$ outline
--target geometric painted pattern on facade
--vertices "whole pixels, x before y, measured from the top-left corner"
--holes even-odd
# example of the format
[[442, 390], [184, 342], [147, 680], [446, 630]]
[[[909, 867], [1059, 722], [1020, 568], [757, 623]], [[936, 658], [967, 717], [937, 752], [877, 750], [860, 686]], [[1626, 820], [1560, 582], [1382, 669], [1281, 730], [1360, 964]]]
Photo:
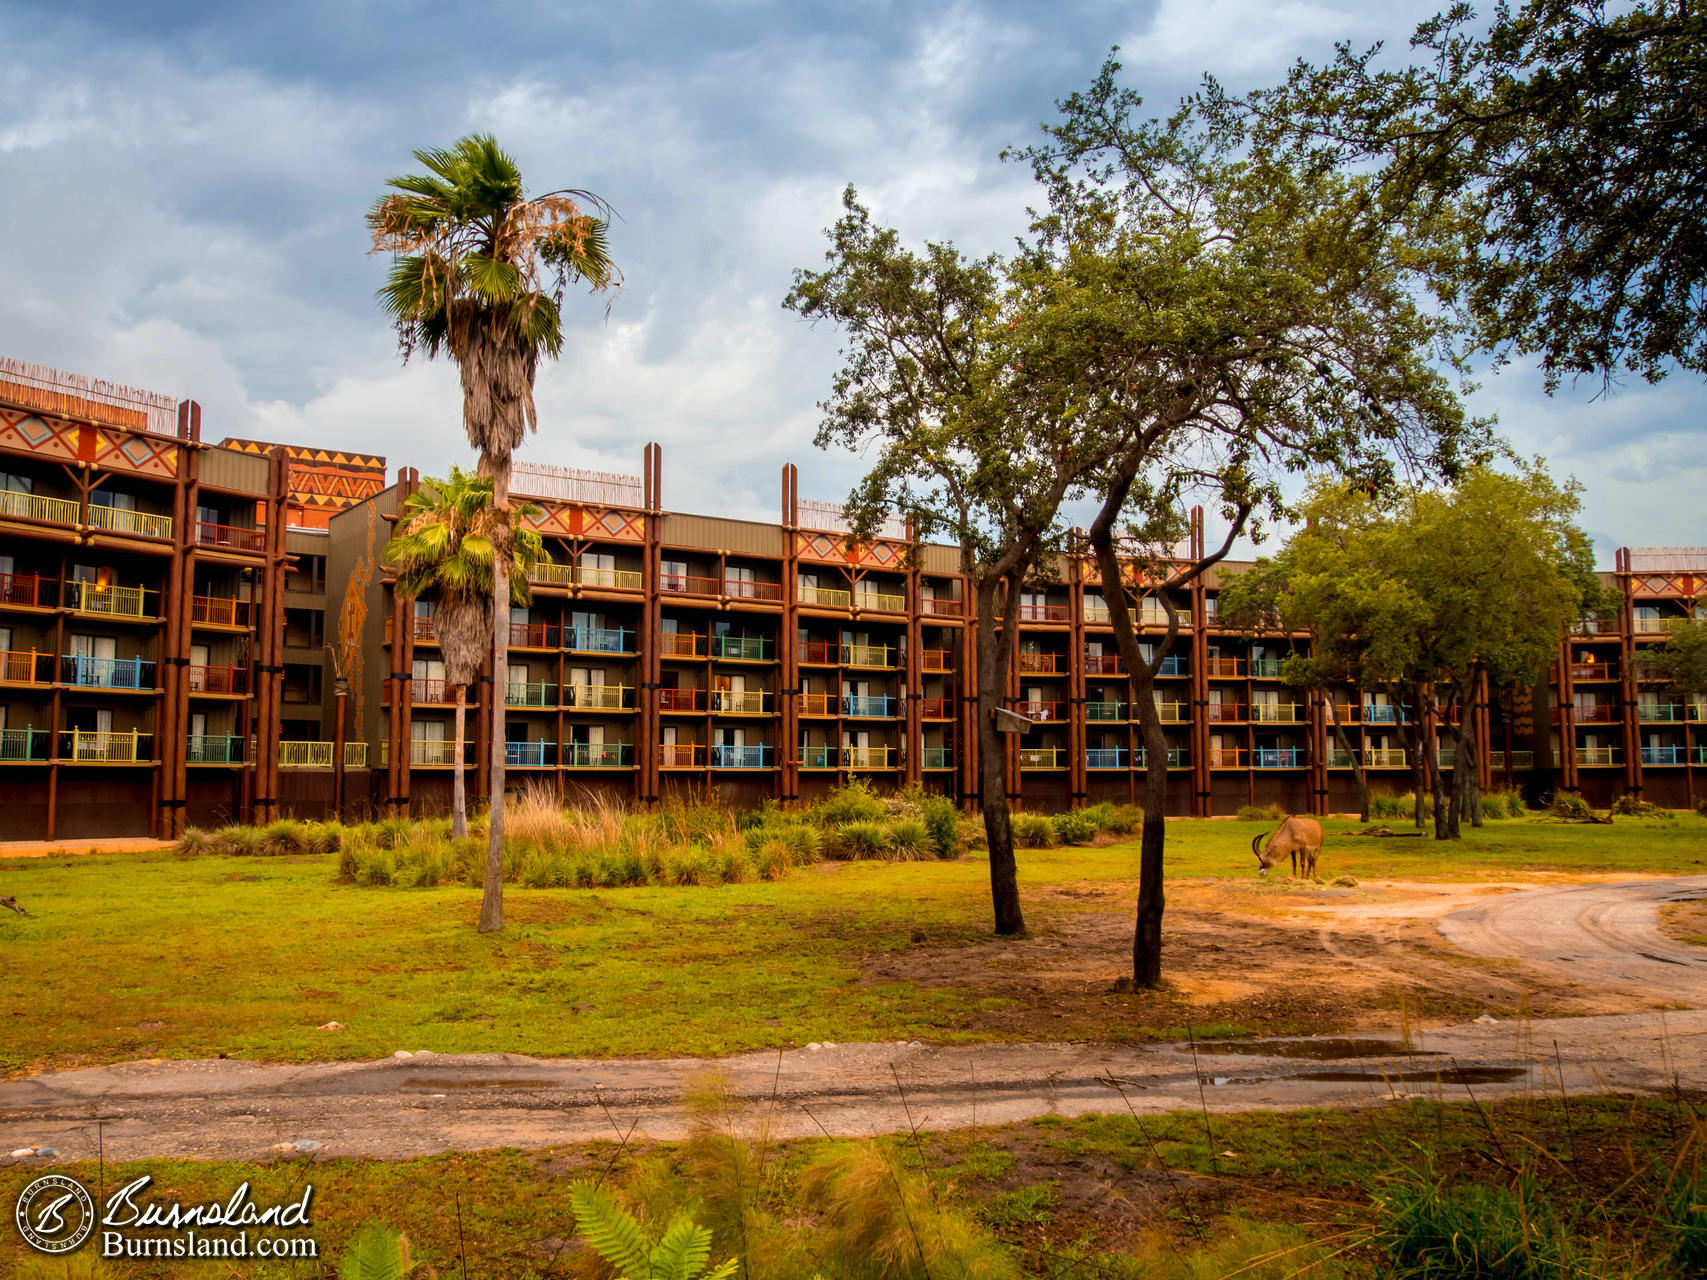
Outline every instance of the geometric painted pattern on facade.
[[529, 524], [542, 533], [573, 538], [590, 537], [622, 541], [644, 542], [644, 516], [639, 512], [616, 509], [563, 504], [548, 501], [534, 503], [538, 512], [527, 518]]
[[46, 457], [75, 462], [79, 455], [79, 424], [61, 419], [45, 418], [31, 413], [0, 408], [0, 444], [35, 452]]
[[168, 479], [177, 478], [177, 449], [175, 441], [102, 427], [96, 427], [85, 431], [84, 442], [87, 460], [102, 468]]
[[796, 555], [803, 560], [887, 569], [904, 567], [909, 551], [908, 544], [882, 539], [867, 543], [852, 543], [842, 534], [796, 530]]

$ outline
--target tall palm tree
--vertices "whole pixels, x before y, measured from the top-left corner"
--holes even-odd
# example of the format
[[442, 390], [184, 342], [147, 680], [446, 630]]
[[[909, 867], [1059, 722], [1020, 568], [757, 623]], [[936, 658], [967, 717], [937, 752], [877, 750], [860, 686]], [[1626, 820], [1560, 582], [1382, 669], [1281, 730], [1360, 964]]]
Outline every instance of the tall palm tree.
[[[393, 178], [368, 216], [373, 250], [395, 255], [379, 298], [393, 319], [405, 359], [420, 348], [431, 358], [445, 352], [460, 367], [465, 431], [479, 455], [478, 475], [492, 480], [495, 509], [508, 507], [512, 453], [537, 424], [533, 388], [539, 358], [555, 358], [562, 349], [561, 302], [566, 285], [579, 280], [599, 292], [620, 280], [606, 249], [609, 207], [598, 197], [577, 189], [527, 197], [518, 166], [489, 135], [472, 135], [443, 150], [421, 150], [413, 155], [429, 172]], [[495, 714], [492, 725], [490, 840], [479, 929], [484, 933], [501, 927], [505, 717]], [[495, 689], [506, 688], [509, 556], [494, 557], [493, 633]]]
[[[428, 479], [406, 499], [383, 558], [396, 570], [396, 590], [405, 597], [431, 599], [435, 604], [434, 628], [448, 680], [455, 692], [452, 836], [466, 836], [466, 783], [463, 759], [467, 686], [475, 681], [491, 648], [495, 544], [507, 541], [512, 547], [509, 603], [525, 607], [531, 598], [527, 571], [546, 556], [540, 534], [525, 522], [540, 509], [524, 504], [510, 508], [509, 538], [503, 537], [502, 522], [493, 504], [493, 482], [452, 467], [448, 480]], [[494, 714], [502, 721], [503, 685], [494, 685]]]

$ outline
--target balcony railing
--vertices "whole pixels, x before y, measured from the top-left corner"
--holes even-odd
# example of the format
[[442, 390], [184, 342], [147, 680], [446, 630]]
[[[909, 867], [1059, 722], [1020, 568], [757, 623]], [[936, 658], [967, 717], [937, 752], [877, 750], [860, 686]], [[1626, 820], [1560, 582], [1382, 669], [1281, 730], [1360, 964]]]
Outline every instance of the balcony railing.
[[946, 672], [952, 669], [952, 651], [947, 649], [931, 649], [927, 648], [919, 651], [920, 659], [920, 670], [926, 672]]
[[505, 745], [505, 763], [507, 768], [535, 768], [552, 767], [556, 764], [557, 744], [548, 742], [507, 741]]
[[1572, 679], [1592, 681], [1603, 680], [1612, 680], [1617, 678], [1617, 664], [1608, 662], [1596, 662], [1592, 663], [1571, 663], [1570, 670]]
[[705, 765], [705, 746], [697, 744], [663, 743], [660, 746], [660, 765], [665, 768], [699, 768]]
[[447, 704], [455, 702], [455, 687], [450, 681], [440, 678], [420, 678], [409, 681], [413, 703], [417, 705], [430, 704]]
[[65, 683], [78, 686], [130, 690], [153, 690], [155, 663], [137, 658], [112, 658], [66, 655], [61, 661], [62, 677]]
[[234, 735], [191, 735], [187, 738], [186, 755], [186, 764], [221, 764], [242, 763], [245, 739]]
[[572, 742], [563, 744], [564, 765], [571, 768], [622, 768], [632, 766], [632, 744], [618, 742], [602, 743], [588, 743]]
[[843, 701], [843, 714], [849, 717], [862, 718], [891, 718], [897, 714], [896, 705], [898, 700], [886, 695], [869, 696], [845, 695]]
[[713, 712], [724, 714], [760, 715], [769, 712], [770, 693], [762, 690], [716, 690], [711, 693], [711, 708]]
[[602, 589], [639, 590], [643, 585], [643, 574], [637, 571], [577, 565], [564, 567], [571, 569], [573, 581], [579, 586]]
[[563, 630], [563, 642], [566, 649], [578, 652], [633, 654], [635, 650], [635, 633], [625, 628], [599, 628], [571, 626]]
[[1579, 766], [1598, 767], [1615, 766], [1621, 764], [1621, 749], [1612, 747], [1592, 747], [1580, 746], [1575, 749], [1575, 761]]
[[711, 656], [718, 659], [746, 661], [770, 661], [771, 641], [766, 637], [719, 635], [711, 637]]
[[1014, 703], [1012, 709], [1017, 713], [1037, 722], [1047, 722], [1058, 721], [1061, 717], [1061, 703], [1054, 701], [1030, 700], [1022, 700]]
[[541, 561], [530, 566], [527, 571], [528, 580], [534, 584], [567, 586], [575, 583], [578, 566], [545, 562]]
[[920, 613], [947, 616], [960, 616], [963, 612], [963, 601], [954, 598], [923, 596], [920, 601]]
[[660, 637], [661, 646], [660, 653], [664, 656], [690, 658], [705, 657], [707, 635], [690, 632], [663, 632]]
[[1050, 652], [1030, 651], [1022, 651], [1016, 655], [1018, 671], [1027, 674], [1056, 674], [1064, 669], [1064, 655]]
[[837, 589], [799, 584], [797, 588], [798, 603], [816, 606], [841, 609], [851, 608], [852, 596], [851, 592]]
[[887, 770], [896, 767], [897, 754], [894, 748], [886, 747], [845, 747], [842, 753], [844, 767], [856, 770]]
[[797, 749], [796, 762], [799, 767], [804, 769], [821, 770], [834, 769], [839, 767], [840, 754], [838, 749], [827, 745], [803, 746]]
[[1302, 767], [1307, 763], [1306, 752], [1301, 748], [1256, 748], [1251, 753], [1252, 766], [1256, 768], [1293, 768]]
[[1667, 682], [1670, 678], [1669, 673], [1657, 663], [1639, 661], [1632, 664], [1632, 670], [1636, 680], [1640, 682]]
[[[453, 740], [423, 739], [412, 739], [409, 743], [409, 762], [411, 766], [432, 767], [448, 767], [456, 764], [456, 744]], [[463, 743], [465, 766], [474, 746], [471, 740]]]
[[1207, 749], [1207, 763], [1212, 768], [1228, 768], [1243, 767], [1248, 753], [1239, 748], [1211, 747]]
[[712, 768], [745, 769], [760, 769], [770, 767], [771, 747], [767, 745], [738, 746], [734, 745], [715, 745], [710, 748], [710, 763]]
[[1087, 721], [1120, 721], [1125, 719], [1126, 703], [1119, 701], [1087, 701], [1084, 707]]
[[198, 521], [195, 525], [195, 540], [198, 545], [214, 547], [252, 553], [260, 553], [265, 551], [265, 530], [241, 527], [212, 522]]
[[1622, 721], [1622, 710], [1616, 704], [1575, 704], [1572, 709], [1573, 719], [1580, 724], [1593, 724], [1616, 723]]
[[722, 580], [716, 577], [671, 573], [664, 573], [659, 576], [659, 590], [664, 593], [715, 597], [719, 595]]
[[1084, 621], [1088, 624], [1107, 624], [1110, 620], [1110, 612], [1107, 604], [1098, 604], [1087, 601], [1083, 607], [1083, 613]]
[[1205, 660], [1205, 674], [1211, 678], [1239, 678], [1245, 674], [1245, 663], [1243, 659], [1223, 657], [1209, 657]]
[[44, 761], [48, 758], [50, 738], [49, 731], [26, 727], [0, 729], [0, 762]]
[[0, 605], [29, 608], [49, 608], [55, 604], [54, 591], [55, 580], [43, 577], [34, 573], [0, 573]]
[[924, 747], [921, 752], [921, 768], [928, 771], [933, 770], [948, 770], [954, 767], [952, 748], [946, 747]]
[[660, 710], [670, 712], [700, 712], [706, 709], [706, 689], [690, 688], [664, 688], [659, 691]]
[[332, 769], [334, 762], [334, 743], [305, 740], [286, 740], [279, 743], [278, 764], [280, 768], [301, 769]]
[[1058, 748], [1022, 748], [1019, 752], [1019, 765], [1022, 770], [1053, 770], [1065, 767], [1066, 751]]
[[1250, 719], [1245, 704], [1233, 702], [1210, 702], [1203, 708], [1205, 720], [1209, 723], [1242, 723]]
[[1632, 619], [1633, 632], [1639, 634], [1653, 634], [1666, 632], [1669, 619], [1662, 617], [1648, 617], [1638, 614]]
[[840, 660], [843, 665], [875, 669], [890, 669], [896, 666], [898, 658], [897, 650], [887, 645], [853, 644], [842, 644], [840, 648]]
[[1638, 719], [1643, 722], [1682, 722], [1688, 719], [1688, 708], [1683, 704], [1664, 704], [1648, 702], [1638, 702]]
[[558, 686], [552, 682], [516, 682], [507, 684], [505, 700], [507, 707], [540, 708], [556, 707], [558, 703]]
[[841, 661], [841, 646], [835, 642], [821, 641], [803, 641], [800, 646], [798, 661], [804, 665], [838, 665]]
[[511, 622], [509, 628], [509, 646], [524, 648], [558, 648], [559, 628], [550, 624], [530, 622]]
[[801, 695], [800, 715], [814, 717], [833, 717], [840, 714], [842, 702], [840, 695], [826, 692], [803, 691]]
[[725, 577], [723, 584], [723, 594], [732, 598], [772, 602], [782, 600], [782, 588], [780, 583]]
[[857, 609], [893, 612], [906, 612], [906, 597], [902, 594], [869, 590], [856, 590], [853, 594], [853, 604]]
[[192, 597], [191, 621], [195, 624], [246, 629], [250, 624], [251, 602], [231, 598], [202, 595], [196, 595]]
[[[1118, 655], [1108, 654], [1096, 655], [1086, 654], [1083, 658], [1083, 669], [1087, 675], [1117, 676], [1125, 674], [1124, 662]], [[1169, 661], [1177, 660], [1170, 657]]]
[[562, 686], [563, 706], [581, 710], [624, 710], [632, 708], [632, 687], [619, 684], [585, 684], [569, 683]]
[[1646, 766], [1681, 765], [1688, 763], [1688, 753], [1686, 747], [1673, 745], [1671, 746], [1645, 746], [1640, 748], [1641, 763]]
[[1160, 723], [1169, 724], [1183, 724], [1189, 721], [1189, 708], [1187, 704], [1182, 702], [1156, 702]]
[[[1168, 768], [1183, 768], [1189, 764], [1189, 755], [1185, 748], [1179, 747], [1170, 747], [1167, 751]], [[1139, 748], [1135, 753], [1135, 767], [1143, 769], [1148, 767], [1147, 748]]]
[[0, 490], [0, 517], [13, 517], [66, 525], [76, 525], [79, 521], [80, 508], [78, 501], [46, 497], [8, 488]]
[[1404, 708], [1388, 704], [1364, 704], [1361, 709], [1362, 722], [1368, 724], [1392, 724], [1409, 723]]
[[1302, 705], [1289, 703], [1267, 703], [1259, 702], [1251, 704], [1251, 720], [1260, 723], [1293, 724], [1302, 723], [1304, 718]]
[[133, 763], [149, 760], [149, 752], [152, 735], [135, 731], [125, 732], [70, 730], [61, 734], [61, 759], [82, 763]]
[[46, 684], [52, 681], [53, 655], [32, 651], [0, 651], [0, 683], [11, 684]]
[[345, 768], [363, 769], [367, 767], [368, 744], [364, 741], [346, 741], [344, 751]]
[[1127, 750], [1119, 748], [1093, 748], [1086, 750], [1086, 768], [1091, 769], [1121, 769], [1126, 767]]
[[1596, 618], [1584, 618], [1577, 621], [1572, 628], [1572, 633], [1578, 635], [1617, 634], [1619, 629], [1618, 619]]
[[1692, 759], [1693, 763], [1699, 765], [1707, 765], [1707, 745], [1702, 745], [1694, 748]]
[[943, 720], [952, 718], [953, 714], [952, 698], [928, 697], [921, 700], [921, 715], [923, 719]]
[[1282, 659], [1273, 658], [1250, 659], [1250, 677], [1254, 679], [1281, 679]]
[[247, 692], [247, 670], [242, 667], [193, 665], [186, 669], [187, 689], [190, 694], [240, 695]]
[[91, 503], [86, 510], [86, 522], [90, 527], [111, 532], [165, 539], [171, 538], [174, 524], [172, 517], [130, 509]]
[[[1534, 764], [1534, 751], [1512, 751], [1511, 756], [1511, 766], [1513, 770], [1530, 770]], [[1488, 754], [1490, 770], [1501, 771], [1506, 768], [1506, 753], [1502, 751], [1490, 751]]]
[[1021, 603], [1018, 608], [1017, 618], [1023, 622], [1064, 622], [1070, 619], [1070, 607], [1064, 604], [1033, 604]]
[[141, 619], [153, 617], [148, 611], [148, 596], [158, 594], [141, 587], [107, 586], [85, 581], [68, 581], [65, 585], [65, 604], [79, 613], [94, 615]]

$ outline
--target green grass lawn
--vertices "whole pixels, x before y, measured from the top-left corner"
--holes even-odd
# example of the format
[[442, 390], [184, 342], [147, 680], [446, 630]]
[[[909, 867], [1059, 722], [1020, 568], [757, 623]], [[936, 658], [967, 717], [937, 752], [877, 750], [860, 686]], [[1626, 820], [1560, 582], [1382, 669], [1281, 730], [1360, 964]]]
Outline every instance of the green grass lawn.
[[[874, 953], [985, 937], [990, 923], [987, 865], [979, 856], [948, 863], [833, 863], [797, 870], [785, 881], [710, 887], [506, 891], [509, 927], [493, 937], [476, 935], [477, 890], [366, 888], [336, 882], [334, 858], [247, 858], [128, 854], [0, 862], [0, 896], [15, 895], [36, 918], [0, 913], [0, 1071], [141, 1057], [371, 1058], [408, 1048], [449, 1052], [510, 1051], [542, 1055], [717, 1054], [821, 1040], [962, 1038], [969, 993], [862, 979], [862, 962]], [[1526, 820], [1492, 823], [1451, 847], [1428, 840], [1333, 839], [1352, 824], [1333, 821], [1321, 868], [1324, 877], [1521, 878], [1541, 871], [1679, 873], [1707, 871], [1707, 822], [1689, 816], [1587, 827]], [[1253, 878], [1249, 841], [1262, 824], [1203, 820], [1169, 824], [1172, 876]], [[1128, 882], [1135, 872], [1135, 845], [1022, 851], [1022, 892], [1074, 882]], [[1033, 893], [1030, 920], [1036, 928], [1069, 905], [1041, 906]]]

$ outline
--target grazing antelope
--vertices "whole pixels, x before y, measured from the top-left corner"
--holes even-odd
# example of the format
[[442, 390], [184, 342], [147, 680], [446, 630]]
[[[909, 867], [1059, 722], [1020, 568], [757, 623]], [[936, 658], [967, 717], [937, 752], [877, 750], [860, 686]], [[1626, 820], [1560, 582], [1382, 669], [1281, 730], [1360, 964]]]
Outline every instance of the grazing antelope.
[[1296, 876], [1302, 863], [1305, 876], [1315, 877], [1317, 856], [1324, 841], [1323, 829], [1314, 819], [1294, 816], [1289, 818], [1269, 837], [1260, 834], [1252, 840], [1252, 850], [1259, 862], [1259, 875], [1266, 876], [1269, 869], [1290, 855], [1293, 872]]

